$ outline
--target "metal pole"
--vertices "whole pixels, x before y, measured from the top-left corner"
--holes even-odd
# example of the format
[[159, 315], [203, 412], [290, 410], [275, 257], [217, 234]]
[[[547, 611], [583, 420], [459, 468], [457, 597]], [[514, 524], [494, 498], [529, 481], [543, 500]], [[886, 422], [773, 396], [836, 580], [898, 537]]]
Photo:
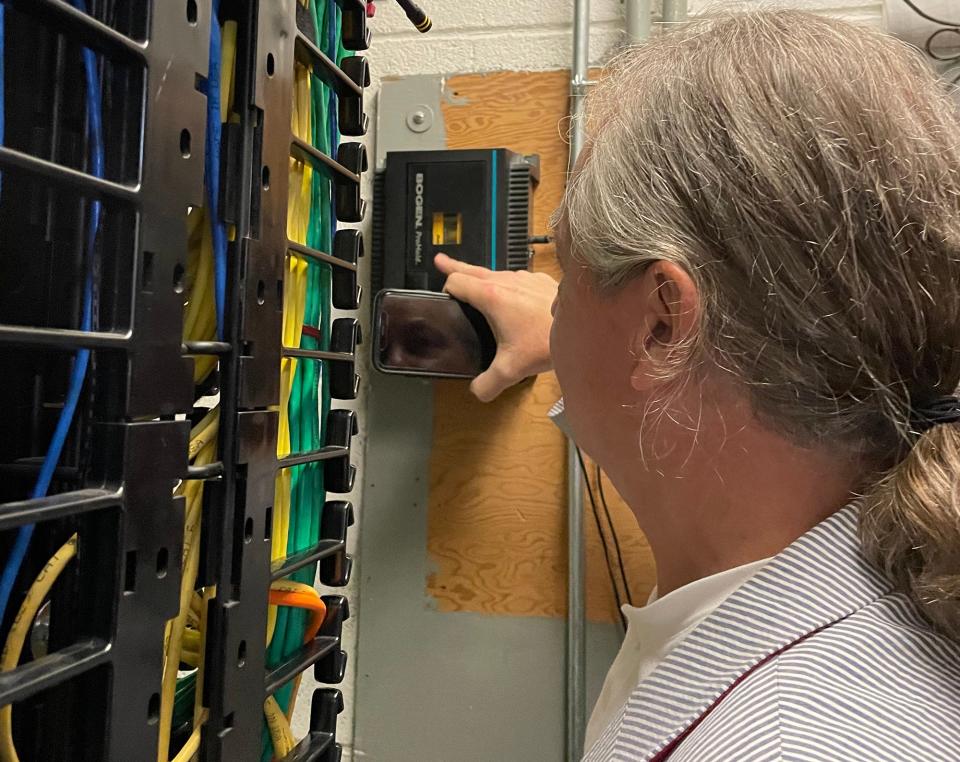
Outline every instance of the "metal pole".
[[571, 439], [568, 444], [568, 598], [566, 654], [566, 758], [568, 762], [578, 762], [584, 750], [585, 716], [586, 637], [585, 628], [585, 559], [583, 535], [583, 487], [576, 446]]
[[588, 82], [590, 10], [590, 0], [575, 0], [573, 31], [573, 61], [571, 75], [571, 106], [572, 126], [570, 140], [570, 168], [572, 168], [583, 146], [583, 130], [582, 119]]
[[[568, 529], [568, 582], [566, 660], [566, 762], [577, 762], [583, 754], [584, 736], [586, 720], [586, 664], [585, 561], [583, 527], [583, 487], [576, 446], [571, 439], [568, 443], [568, 483], [567, 487]], [[573, 59], [571, 73], [571, 129], [569, 167], [572, 169], [583, 147], [585, 98], [588, 85], [590, 6], [589, 0], [574, 0]]]
[[633, 43], [641, 42], [649, 38], [651, 29], [651, 0], [626, 0], [626, 30], [628, 42]]
[[686, 21], [688, 14], [688, 4], [687, 0], [663, 0], [662, 21], [665, 23], [677, 23]]

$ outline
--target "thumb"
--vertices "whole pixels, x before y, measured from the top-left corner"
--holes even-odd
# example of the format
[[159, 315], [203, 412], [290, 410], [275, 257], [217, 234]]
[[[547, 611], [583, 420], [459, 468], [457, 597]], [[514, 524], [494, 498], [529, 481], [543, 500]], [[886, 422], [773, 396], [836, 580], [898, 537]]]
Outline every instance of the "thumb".
[[482, 402], [489, 402], [493, 400], [514, 383], [513, 379], [509, 378], [495, 361], [486, 371], [474, 378], [470, 385], [470, 391]]

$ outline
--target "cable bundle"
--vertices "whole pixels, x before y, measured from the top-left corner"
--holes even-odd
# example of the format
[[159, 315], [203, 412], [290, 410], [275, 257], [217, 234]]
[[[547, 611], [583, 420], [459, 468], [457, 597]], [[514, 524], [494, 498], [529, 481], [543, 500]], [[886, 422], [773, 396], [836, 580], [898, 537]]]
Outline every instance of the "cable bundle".
[[[277, 456], [317, 449], [323, 445], [330, 399], [327, 362], [284, 357], [281, 362], [281, 397]], [[283, 346], [317, 350], [329, 350], [332, 272], [329, 265], [290, 253], [286, 263], [283, 314]], [[310, 463], [279, 471], [275, 488], [272, 559], [277, 560], [314, 545], [320, 537], [321, 512], [325, 499], [322, 463]], [[313, 587], [317, 564], [311, 564], [272, 586], [267, 635], [267, 667], [275, 667], [315, 637], [322, 620], [323, 603]], [[313, 248], [330, 252], [335, 223], [331, 177], [300, 161], [291, 158], [288, 197], [288, 238]], [[292, 132], [330, 156], [339, 143], [335, 94], [323, 81], [299, 63], [295, 66]], [[276, 691], [265, 703], [264, 762], [287, 755], [295, 741], [289, 728], [300, 678]], [[334, 0], [298, 0], [310, 11], [319, 46], [337, 63], [346, 55], [340, 43], [340, 10]], [[296, 595], [288, 586], [298, 584]]]
[[[167, 623], [164, 638], [164, 662], [161, 693], [158, 748], [158, 761], [168, 761], [178, 687], [178, 674], [182, 662], [196, 669], [192, 678], [183, 678], [194, 685], [192, 700], [186, 685], [181, 692], [181, 705], [193, 706], [191, 735], [174, 758], [174, 762], [188, 762], [198, 749], [206, 712], [202, 705], [202, 663], [206, 603], [211, 591], [204, 591], [198, 595], [195, 591], [200, 559], [200, 524], [204, 481], [192, 480], [181, 482], [175, 494], [184, 496], [186, 501], [184, 539], [181, 558], [182, 570], [178, 615]], [[207, 465], [216, 459], [219, 407], [210, 410], [191, 430], [189, 453], [190, 462], [197, 466]]]

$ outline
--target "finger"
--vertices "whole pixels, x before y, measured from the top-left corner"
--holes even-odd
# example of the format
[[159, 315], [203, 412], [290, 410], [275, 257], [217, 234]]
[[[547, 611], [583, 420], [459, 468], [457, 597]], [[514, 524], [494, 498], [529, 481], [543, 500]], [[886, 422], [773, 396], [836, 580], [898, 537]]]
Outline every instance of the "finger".
[[454, 259], [443, 253], [438, 253], [434, 259], [434, 263], [438, 270], [443, 273], [449, 275], [456, 273], [460, 273], [481, 279], [485, 279], [495, 275], [495, 272], [486, 268], [470, 264]]
[[515, 383], [515, 379], [507, 376], [495, 361], [485, 372], [474, 378], [470, 385], [471, 392], [482, 402], [490, 402]]
[[452, 296], [473, 306], [485, 314], [491, 304], [494, 285], [472, 276], [457, 272], [452, 274], [448, 277], [443, 290]]

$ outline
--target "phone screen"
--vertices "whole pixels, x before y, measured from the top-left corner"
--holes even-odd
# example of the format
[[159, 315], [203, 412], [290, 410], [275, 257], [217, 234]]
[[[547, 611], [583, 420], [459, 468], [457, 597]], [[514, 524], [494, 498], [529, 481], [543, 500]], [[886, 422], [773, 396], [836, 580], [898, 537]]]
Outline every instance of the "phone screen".
[[378, 294], [375, 313], [376, 317], [375, 334], [379, 337], [375, 352], [377, 369], [387, 372], [434, 376], [471, 378], [484, 371], [492, 359], [492, 334], [479, 312], [443, 293], [417, 291], [387, 290]]

